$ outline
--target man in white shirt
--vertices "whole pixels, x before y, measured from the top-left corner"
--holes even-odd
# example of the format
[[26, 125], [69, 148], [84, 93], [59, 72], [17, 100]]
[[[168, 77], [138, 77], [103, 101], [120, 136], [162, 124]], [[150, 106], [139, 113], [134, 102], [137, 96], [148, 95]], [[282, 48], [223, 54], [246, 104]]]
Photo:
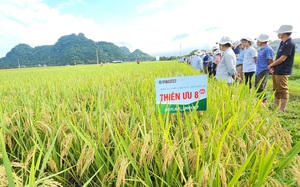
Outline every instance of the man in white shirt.
[[194, 69], [202, 71], [203, 69], [203, 62], [201, 57], [199, 57], [203, 54], [202, 53], [201, 51], [196, 51], [198, 52], [195, 52], [193, 57], [191, 58], [190, 63], [190, 64]]
[[222, 80], [226, 81], [229, 85], [233, 83], [235, 79], [237, 74], [236, 67], [236, 56], [233, 51], [231, 45], [232, 47], [232, 41], [229, 37], [225, 36], [223, 37], [222, 37], [219, 43], [220, 46], [220, 50], [224, 52], [223, 53], [221, 60], [218, 65], [217, 67], [216, 74], [216, 79], [218, 80]]
[[254, 41], [250, 38], [242, 38], [241, 41], [243, 43], [244, 47], [244, 51], [243, 66], [243, 70], [245, 78], [245, 82], [246, 86], [248, 83], [249, 85], [250, 90], [252, 87], [252, 78], [256, 70], [257, 51], [252, 45], [254, 44]]

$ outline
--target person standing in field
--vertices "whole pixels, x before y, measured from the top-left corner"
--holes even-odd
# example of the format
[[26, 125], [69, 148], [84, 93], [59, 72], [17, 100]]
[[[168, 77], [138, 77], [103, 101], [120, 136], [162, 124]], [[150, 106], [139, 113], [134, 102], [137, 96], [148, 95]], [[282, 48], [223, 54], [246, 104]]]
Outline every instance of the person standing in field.
[[216, 69], [221, 60], [222, 54], [221, 50], [217, 49], [215, 52], [215, 57], [216, 55], [215, 59], [215, 63], [214, 61], [215, 65], [215, 69], [213, 71], [213, 75], [216, 76]]
[[265, 34], [261, 34], [257, 39], [257, 44], [260, 48], [258, 52], [258, 54], [256, 64], [255, 83], [255, 87], [257, 91], [259, 98], [263, 98], [263, 103], [267, 103], [267, 99], [265, 91], [264, 91], [267, 84], [269, 73], [268, 65], [272, 63], [273, 61], [274, 56], [274, 52], [273, 50], [267, 43], [269, 39], [269, 36]]
[[237, 42], [236, 40], [233, 44], [232, 48], [236, 56], [237, 59], [240, 53], [240, 49], [238, 47], [241, 43], [239, 39]]
[[189, 56], [188, 58], [187, 56], [187, 62], [186, 60], [187, 65], [190, 65], [191, 56]]
[[239, 48], [240, 51], [238, 56], [237, 58], [236, 69], [238, 74], [237, 76], [240, 83], [242, 83], [244, 80], [243, 66], [244, 52], [244, 46], [241, 42], [240, 44], [235, 47], [235, 48]]
[[217, 46], [213, 46], [212, 49], [212, 59], [211, 66], [209, 70], [209, 76], [210, 78], [213, 74], [215, 77], [216, 73], [216, 66], [217, 68], [216, 59], [216, 53], [215, 53], [218, 49], [218, 47]]
[[208, 65], [208, 73], [210, 78], [212, 75], [212, 70], [213, 64], [212, 66], [213, 62], [213, 58], [214, 58], [212, 53], [213, 52], [209, 51], [207, 52], [209, 56]]
[[275, 61], [270, 64], [269, 64], [268, 68], [273, 75], [273, 88], [275, 92], [275, 100], [274, 107], [276, 107], [280, 106], [279, 113], [284, 112], [285, 112], [289, 97], [289, 93], [288, 82], [289, 77], [292, 73], [293, 66], [294, 62], [295, 48], [295, 44], [290, 36], [292, 36], [291, 35], [293, 31], [293, 26], [291, 25], [281, 25], [280, 27], [276, 32], [278, 37], [281, 41], [276, 55]]
[[237, 74], [236, 69], [236, 57], [232, 49], [232, 42], [230, 38], [226, 36], [223, 36], [219, 42], [220, 50], [224, 52], [223, 53], [221, 60], [217, 66], [216, 73], [216, 79], [226, 81], [230, 86], [234, 81], [235, 79]]
[[243, 44], [245, 48], [244, 49], [243, 67], [243, 71], [245, 78], [245, 82], [246, 86], [248, 83], [249, 85], [250, 90], [252, 87], [252, 78], [256, 70], [256, 65], [257, 53], [256, 49], [252, 46], [254, 43], [254, 41], [250, 38], [242, 38], [241, 41]]
[[203, 62], [203, 70], [205, 74], [208, 74], [208, 70], [209, 60], [209, 54], [207, 52], [203, 52], [203, 60], [202, 58]]
[[202, 52], [200, 51], [196, 51], [190, 61], [190, 64], [194, 69], [202, 71], [203, 69], [203, 62], [201, 57], [200, 57]]

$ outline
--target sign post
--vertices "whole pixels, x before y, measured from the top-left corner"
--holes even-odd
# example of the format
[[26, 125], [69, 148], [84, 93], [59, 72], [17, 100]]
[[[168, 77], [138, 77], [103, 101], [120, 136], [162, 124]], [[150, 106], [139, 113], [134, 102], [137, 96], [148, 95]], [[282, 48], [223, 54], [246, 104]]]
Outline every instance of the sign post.
[[161, 114], [168, 113], [187, 112], [195, 110], [199, 111], [206, 110], [207, 106], [207, 75], [197, 75], [193, 76], [172, 77], [166, 78], [158, 78], [155, 80], [156, 90], [156, 113], [160, 112]]

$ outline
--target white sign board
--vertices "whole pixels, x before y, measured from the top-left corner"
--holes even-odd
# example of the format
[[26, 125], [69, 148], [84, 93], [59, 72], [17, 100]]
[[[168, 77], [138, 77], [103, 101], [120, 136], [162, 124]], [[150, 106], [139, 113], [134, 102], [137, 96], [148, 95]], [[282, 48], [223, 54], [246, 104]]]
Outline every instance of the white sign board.
[[167, 78], [158, 78], [155, 80], [156, 90], [156, 112], [164, 113], [169, 113], [186, 112], [195, 110], [199, 111], [206, 110], [207, 104], [207, 75], [196, 75], [194, 76], [171, 77]]

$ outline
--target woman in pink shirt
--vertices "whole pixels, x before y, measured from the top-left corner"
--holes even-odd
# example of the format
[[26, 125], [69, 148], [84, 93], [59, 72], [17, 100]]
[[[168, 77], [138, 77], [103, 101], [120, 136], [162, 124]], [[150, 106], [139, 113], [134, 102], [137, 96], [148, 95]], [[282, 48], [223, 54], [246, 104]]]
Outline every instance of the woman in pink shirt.
[[215, 64], [218, 65], [221, 59], [221, 52], [222, 51], [218, 50], [214, 53], [216, 54]]
[[213, 64], [214, 62], [213, 71], [213, 75], [216, 76], [216, 69], [221, 59], [221, 50], [217, 49], [214, 53], [215, 54], [215, 58]]

